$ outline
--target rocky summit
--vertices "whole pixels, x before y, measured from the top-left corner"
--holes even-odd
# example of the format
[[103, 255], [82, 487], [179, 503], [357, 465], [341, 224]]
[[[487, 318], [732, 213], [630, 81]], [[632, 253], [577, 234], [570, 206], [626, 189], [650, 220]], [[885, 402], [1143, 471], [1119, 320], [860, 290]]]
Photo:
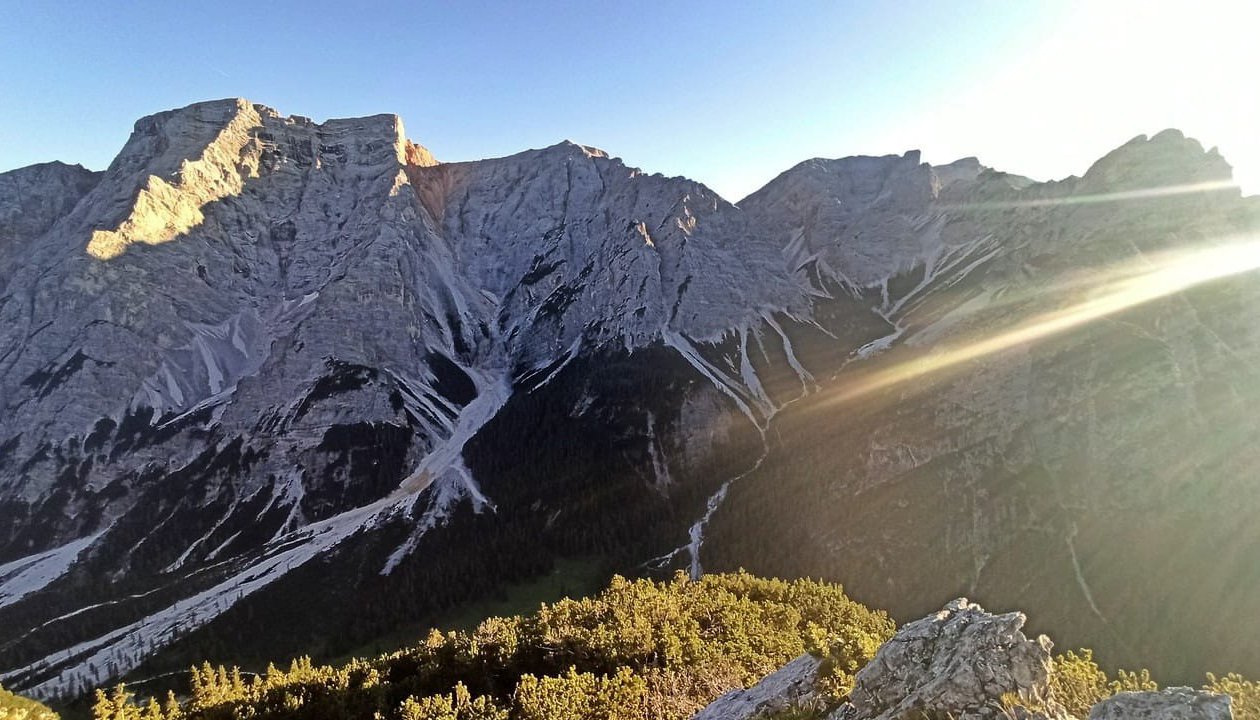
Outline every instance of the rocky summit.
[[1237, 640], [1260, 632], [1256, 468], [1260, 466], [1260, 327], [1253, 318], [1260, 291], [1260, 199], [1240, 196], [1224, 158], [1174, 130], [1133, 138], [1077, 177], [1045, 183], [987, 168], [973, 158], [933, 167], [917, 155], [807, 160], [734, 205], [695, 181], [643, 173], [596, 149], [568, 142], [481, 162], [444, 163], [408, 138], [395, 115], [317, 122], [242, 100], [222, 100], [145, 117], [103, 173], [55, 163], [0, 173], [0, 628], [0, 682], [40, 697], [70, 696], [115, 677], [169, 671], [231, 643], [236, 654], [338, 656], [396, 628], [551, 571], [561, 557], [635, 574], [745, 567], [763, 574], [836, 578], [858, 598], [908, 620], [964, 593], [990, 605], [1025, 607], [1069, 646], [1092, 645], [1104, 661], [1147, 665], [1171, 680], [1209, 667], [1260, 674], [1260, 646]]
[[934, 615], [906, 625], [856, 677], [848, 706], [837, 711], [837, 716], [898, 720], [920, 717], [926, 711], [959, 718], [998, 715], [997, 703], [1005, 693], [1040, 699], [1047, 695], [1052, 645], [1044, 635], [1030, 641], [1021, 631], [1027, 619], [1019, 612], [995, 616], [961, 598]]

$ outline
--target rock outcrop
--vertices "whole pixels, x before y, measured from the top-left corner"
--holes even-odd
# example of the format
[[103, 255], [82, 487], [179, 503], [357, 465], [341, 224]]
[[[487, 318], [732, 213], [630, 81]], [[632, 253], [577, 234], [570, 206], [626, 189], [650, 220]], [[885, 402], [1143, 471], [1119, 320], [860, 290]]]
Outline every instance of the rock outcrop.
[[819, 699], [817, 676], [822, 665], [822, 659], [805, 653], [766, 677], [750, 688], [728, 692], [693, 716], [693, 720], [749, 720], [770, 716], [790, 710], [814, 705]]
[[868, 720], [921, 720], [925, 717], [992, 718], [1003, 715], [1002, 696], [1011, 694], [1039, 701], [1046, 700], [1053, 644], [1044, 635], [1030, 640], [1021, 630], [1027, 619], [1018, 611], [995, 616], [965, 599], [957, 599], [935, 614], [906, 625], [880, 649], [873, 660], [857, 674], [849, 705], [838, 710], [832, 717]]
[[1232, 720], [1232, 701], [1229, 695], [1205, 692], [1183, 687], [1174, 687], [1155, 692], [1123, 692], [1097, 703], [1090, 711], [1088, 720]]

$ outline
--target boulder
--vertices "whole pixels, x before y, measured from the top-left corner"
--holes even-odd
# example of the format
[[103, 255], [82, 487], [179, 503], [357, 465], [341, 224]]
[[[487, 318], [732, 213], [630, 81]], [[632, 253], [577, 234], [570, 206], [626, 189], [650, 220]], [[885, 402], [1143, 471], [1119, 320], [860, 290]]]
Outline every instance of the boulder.
[[769, 716], [792, 708], [810, 704], [818, 697], [816, 679], [822, 660], [809, 654], [803, 654], [748, 689], [730, 691], [723, 695], [693, 716], [693, 720], [752, 720]]
[[1021, 631], [1027, 619], [1021, 612], [994, 615], [965, 599], [958, 599], [926, 618], [907, 624], [879, 650], [874, 659], [857, 674], [850, 700], [831, 715], [834, 720], [923, 720], [927, 718], [964, 718], [997, 717], [1005, 713], [1001, 696], [1010, 692], [1045, 707], [1048, 717], [1066, 717], [1066, 713], [1045, 700], [1053, 644], [1044, 636], [1029, 640]]
[[1155, 692], [1123, 692], [1099, 702], [1092, 707], [1089, 714], [1089, 720], [1233, 720], [1232, 701], [1229, 695], [1196, 690], [1186, 687], [1174, 687]]

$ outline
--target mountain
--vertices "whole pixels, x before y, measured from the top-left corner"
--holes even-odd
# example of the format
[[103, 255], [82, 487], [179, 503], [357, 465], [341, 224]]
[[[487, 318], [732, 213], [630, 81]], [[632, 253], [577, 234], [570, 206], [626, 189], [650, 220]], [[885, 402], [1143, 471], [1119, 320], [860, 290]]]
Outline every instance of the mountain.
[[972, 158], [933, 168], [915, 154], [805, 161], [735, 206], [696, 182], [648, 174], [573, 142], [475, 163], [439, 163], [389, 115], [317, 123], [238, 99], [203, 103], [145, 118], [103, 174], [54, 163], [0, 174], [0, 517], [0, 627], [19, 629], [0, 642], [0, 682], [43, 698], [78, 694], [113, 677], [152, 674], [231, 650], [230, 659], [342, 654], [371, 638], [550, 569], [556, 558], [586, 557], [603, 568], [642, 573], [750, 568], [767, 574], [834, 577], [861, 599], [909, 619], [963, 593], [989, 605], [1025, 607], [1069, 644], [1092, 644], [1106, 662], [1142, 662], [1169, 675], [1221, 668], [1260, 673], [1260, 650], [1236, 639], [1258, 626], [1254, 473], [1257, 462], [1260, 329], [1247, 311], [1256, 306], [1260, 200], [1240, 197], [1224, 159], [1175, 131], [1134, 138], [1076, 178], [1046, 184], [991, 170]]

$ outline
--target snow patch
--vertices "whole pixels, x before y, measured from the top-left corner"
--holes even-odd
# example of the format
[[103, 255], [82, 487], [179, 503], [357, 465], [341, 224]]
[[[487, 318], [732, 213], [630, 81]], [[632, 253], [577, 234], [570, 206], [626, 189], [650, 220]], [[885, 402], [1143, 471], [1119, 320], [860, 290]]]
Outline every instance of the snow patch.
[[[148, 655], [217, 617], [243, 598], [267, 586], [308, 561], [327, 552], [359, 531], [372, 526], [381, 518], [391, 513], [399, 503], [399, 498], [391, 496], [314, 524], [286, 536], [266, 550], [262, 558], [246, 566], [216, 585], [126, 626], [51, 654], [26, 666], [0, 675], [0, 679], [12, 685], [21, 685], [34, 697], [48, 699], [75, 688], [82, 689], [101, 682], [107, 678], [101, 673], [109, 667], [109, 678], [123, 675], [138, 666]], [[61, 553], [71, 547], [64, 546], [53, 552]]]
[[0, 566], [0, 607], [11, 605], [26, 596], [42, 589], [66, 573], [84, 550], [104, 534], [103, 530], [92, 535], [86, 536], [61, 546], [38, 554], [12, 561]]
[[739, 332], [740, 340], [740, 374], [745, 387], [764, 410], [767, 417], [773, 414], [778, 410], [764, 389], [749, 358], [748, 349], [748, 332], [746, 328], [740, 328]]
[[806, 392], [818, 388], [815, 378], [809, 371], [804, 368], [795, 355], [793, 347], [790, 340], [783, 329], [771, 314], [764, 314], [763, 319], [775, 330], [782, 340], [784, 351], [789, 365], [799, 377]]
[[183, 323], [193, 335], [187, 344], [166, 353], [153, 374], [145, 379], [133, 395], [132, 405], [142, 404], [155, 409], [155, 419], [171, 412], [188, 412], [205, 407], [235, 391], [236, 383], [243, 377], [256, 373], [267, 357], [272, 339], [254, 310], [248, 310], [235, 314], [216, 324]]
[[462, 409], [448, 437], [425, 456], [409, 476], [403, 481], [395, 495], [418, 495], [432, 488], [433, 493], [428, 510], [407, 538], [388, 558], [379, 574], [388, 576], [416, 546], [422, 535], [448, 516], [450, 508], [462, 498], [470, 498], [475, 512], [480, 512], [486, 507], [495, 508], [483, 493], [463, 461], [462, 454], [465, 445], [506, 403], [512, 392], [511, 384], [500, 374], [494, 374], [471, 368], [462, 368], [473, 380], [479, 394]]
[[[579, 336], [565, 352], [564, 360], [544, 378], [531, 388], [531, 392], [540, 388], [545, 385], [557, 376], [579, 353], [581, 345], [581, 337]], [[535, 369], [535, 371], [541, 370], [546, 365]]]
[[[661, 335], [666, 345], [676, 350], [698, 371], [720, 391], [732, 399], [736, 405], [758, 430], [762, 430], [762, 422], [757, 418], [749, 404], [735, 388], [737, 384], [725, 375], [720, 369], [714, 367], [703, 358], [695, 347], [684, 337], [680, 334], [669, 330], [664, 330]], [[764, 414], [769, 415], [772, 410]]]
[[897, 314], [909, 301], [917, 296], [934, 283], [942, 274], [951, 273], [949, 287], [959, 282], [977, 267], [993, 257], [1000, 248], [994, 247], [964, 267], [961, 272], [953, 273], [956, 268], [965, 261], [977, 250], [993, 242], [994, 236], [989, 235], [970, 243], [950, 247], [940, 246], [930, 253], [924, 261], [924, 276], [918, 284], [889, 307], [887, 294], [888, 278], [883, 280], [885, 315], [890, 316]]
[[853, 353], [853, 357], [860, 359], [868, 359], [889, 349], [893, 343], [903, 335], [905, 331], [905, 327], [896, 325], [893, 332], [864, 344]]

